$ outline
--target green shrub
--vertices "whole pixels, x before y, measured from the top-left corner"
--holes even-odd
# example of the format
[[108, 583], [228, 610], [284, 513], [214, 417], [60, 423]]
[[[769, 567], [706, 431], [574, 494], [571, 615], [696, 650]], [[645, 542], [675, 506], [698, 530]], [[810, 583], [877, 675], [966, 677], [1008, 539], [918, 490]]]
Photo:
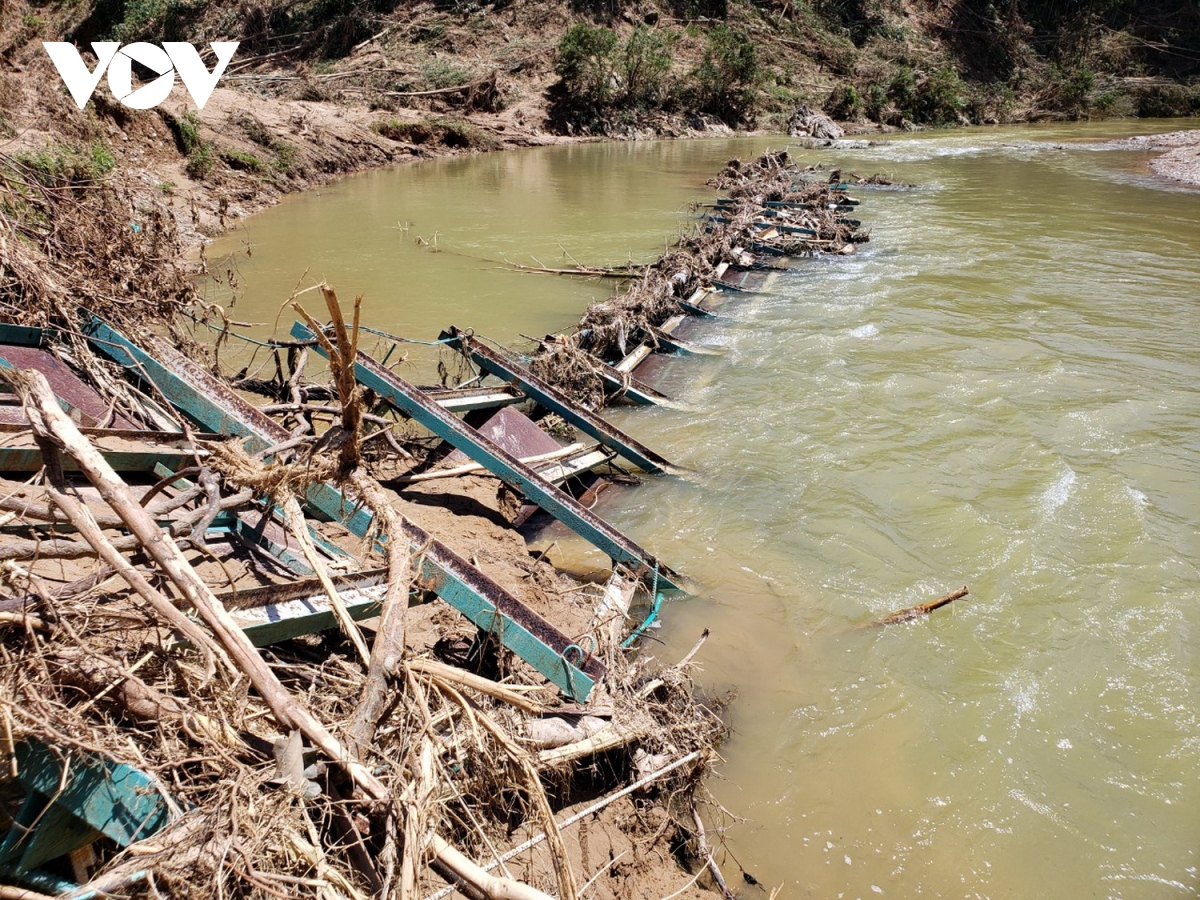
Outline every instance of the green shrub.
[[192, 37], [192, 24], [206, 9], [208, 0], [125, 0], [120, 4], [103, 4], [118, 10], [114, 13], [122, 18], [111, 27], [111, 37], [122, 42], [131, 42], [139, 40], [186, 40]]
[[911, 68], [907, 66], [901, 66], [893, 76], [886, 90], [887, 100], [899, 110], [901, 114], [909, 118], [913, 118], [917, 95], [917, 73]]
[[255, 155], [232, 149], [227, 149], [220, 152], [220, 158], [233, 169], [258, 173], [264, 172], [267, 166]]
[[1094, 72], [1084, 67], [1078, 67], [1069, 72], [1055, 72], [1060, 79], [1057, 100], [1061, 109], [1074, 117], [1086, 116], [1090, 108], [1090, 97], [1095, 81]]
[[859, 119], [863, 116], [866, 107], [863, 98], [853, 85], [845, 84], [834, 89], [824, 105], [826, 110], [831, 117], [845, 121], [851, 121]]
[[614, 97], [615, 53], [619, 43], [618, 37], [610, 28], [580, 24], [571, 25], [559, 43], [556, 70], [569, 97], [579, 106], [597, 108], [609, 102]]
[[286, 174], [290, 173], [296, 168], [296, 148], [288, 143], [281, 141], [276, 141], [271, 148], [276, 153], [276, 159], [273, 165], [276, 171]]
[[634, 29], [619, 56], [619, 73], [621, 77], [625, 99], [634, 106], [643, 109], [661, 105], [668, 95], [665, 82], [671, 68], [672, 52], [678, 39], [675, 33], [639, 26]]
[[173, 130], [180, 148], [185, 155], [190, 155], [203, 144], [199, 132], [199, 119], [195, 111], [187, 110], [180, 119], [174, 120], [175, 124]]
[[189, 177], [195, 180], [203, 180], [210, 174], [216, 163], [217, 157], [213, 150], [212, 145], [206, 142], [201, 142], [188, 155], [188, 160], [185, 170]]
[[421, 64], [420, 69], [425, 83], [431, 89], [439, 89], [459, 86], [471, 81], [471, 72], [467, 69], [440, 59], [430, 59]]
[[759, 89], [764, 77], [753, 41], [743, 31], [716, 24], [708, 31], [705, 53], [701, 62], [692, 72], [692, 87], [698, 109], [715, 115], [732, 125], [752, 121], [759, 102]]
[[1095, 96], [1091, 102], [1091, 109], [1101, 116], [1109, 115], [1114, 111], [1120, 99], [1120, 94], [1115, 90], [1110, 89], [1102, 92]]
[[913, 108], [913, 119], [918, 122], [936, 125], [956, 124], [969, 106], [969, 91], [953, 67], [947, 67], [936, 71], [918, 83]]

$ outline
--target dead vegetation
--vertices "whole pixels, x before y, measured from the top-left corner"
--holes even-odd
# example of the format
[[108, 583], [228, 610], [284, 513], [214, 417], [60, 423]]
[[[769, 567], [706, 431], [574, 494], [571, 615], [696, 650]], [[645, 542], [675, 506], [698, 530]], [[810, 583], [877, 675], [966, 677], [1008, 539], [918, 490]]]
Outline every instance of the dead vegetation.
[[[580, 778], [596, 815], [611, 801], [662, 811], [661, 825], [635, 842], [663, 864], [672, 844], [708, 862], [694, 809], [704, 798], [701, 780], [725, 731], [717, 712], [697, 699], [685, 665], [667, 669], [628, 659], [618, 645], [624, 615], [596, 621], [597, 633], [612, 635], [592, 650], [608, 674], [586, 709], [569, 705], [506, 649], [481, 634], [470, 666], [448, 646], [418, 654], [407, 639], [410, 601], [432, 596], [424, 563], [435, 542], [411, 523], [370, 470], [367, 444], [395, 424], [367, 411], [353, 368], [359, 333], [359, 302], [347, 322], [332, 290], [322, 286], [328, 330], [296, 304], [331, 360], [328, 385], [304, 384], [304, 348], [289, 347], [288, 373], [273, 387], [293, 425], [269, 446], [197, 435], [165, 399], [136, 392], [84, 339], [94, 313], [151, 347], [168, 366], [191, 366], [196, 344], [182, 324], [222, 313], [199, 303], [175, 263], [170, 216], [139, 208], [135, 230], [128, 198], [90, 185], [43, 185], [6, 158], [1, 319], [53, 330], [49, 351], [111, 396], [112, 410], [148, 427], [178, 427], [190, 462], [149, 485], [114, 471], [99, 433], [80, 431], [39, 371], [0, 367], [0, 378], [15, 392], [44, 467], [24, 484], [5, 482], [0, 582], [0, 828], [10, 839], [0, 863], [10, 867], [47, 838], [15, 803], [45, 753], [63, 785], [103, 783], [122, 765], [146, 777], [149, 794], [125, 795], [119, 803], [150, 802], [162, 827], [110, 832], [67, 858], [37, 858], [5, 895], [37, 900], [74, 881], [84, 890], [152, 897], [425, 897], [445, 885], [486, 897], [575, 898], [592, 871], [578, 871], [559, 827], [560, 811], [576, 802]], [[257, 646], [242, 629], [259, 591], [284, 586], [325, 599], [336, 629]], [[312, 492], [331, 485], [371, 510], [375, 526], [355, 548], [356, 566], [329, 554], [305, 508]], [[276, 510], [278, 539], [313, 571], [300, 583], [275, 560], [247, 555], [215, 526], [234, 517], [266, 522]], [[375, 576], [377, 602], [368, 628], [349, 612], [357, 570]], [[475, 863], [496, 858], [518, 828], [537, 833], [507, 866]], [[393, 444], [411, 460], [416, 445]]]

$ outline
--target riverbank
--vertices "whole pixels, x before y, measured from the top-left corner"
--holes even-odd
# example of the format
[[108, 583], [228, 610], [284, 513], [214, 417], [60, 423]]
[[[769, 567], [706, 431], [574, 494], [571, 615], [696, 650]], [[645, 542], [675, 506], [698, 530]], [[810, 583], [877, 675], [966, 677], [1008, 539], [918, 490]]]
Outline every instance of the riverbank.
[[[632, 140], [738, 133], [801, 133], [799, 110], [823, 108], [852, 132], [1100, 117], [1185, 115], [1200, 108], [1200, 94], [1173, 65], [1186, 56], [1169, 42], [1189, 40], [1194, 23], [1171, 17], [1171, 35], [1161, 44], [1147, 38], [1155, 19], [1143, 11], [1128, 22], [1126, 3], [1110, 4], [1096, 21], [1054, 21], [1020, 4], [965, 19], [944, 3], [862, 4], [797, 9], [793, 4], [652, 4], [580, 11], [561, 0], [515, 0], [494, 6], [418, 4], [374, 9], [336, 7], [319, 1], [249, 6], [235, 13], [215, 3], [76, 5], [9, 0], [0, 10], [0, 134], [4, 152], [17, 155], [49, 181], [118, 179], [149, 202], [162, 200], [180, 215], [182, 241], [191, 246], [292, 191], [308, 190], [342, 174], [406, 160], [607, 137]], [[239, 50], [204, 111], [193, 109], [181, 87], [157, 110], [135, 111], [114, 102], [103, 78], [92, 103], [81, 113], [67, 96], [40, 43], [45, 40], [161, 40], [240, 40]]]
[[1149, 162], [1149, 167], [1152, 172], [1162, 178], [1193, 186], [1200, 186], [1200, 130], [1190, 130], [1129, 139], [1126, 143], [1131, 147], [1159, 153]]

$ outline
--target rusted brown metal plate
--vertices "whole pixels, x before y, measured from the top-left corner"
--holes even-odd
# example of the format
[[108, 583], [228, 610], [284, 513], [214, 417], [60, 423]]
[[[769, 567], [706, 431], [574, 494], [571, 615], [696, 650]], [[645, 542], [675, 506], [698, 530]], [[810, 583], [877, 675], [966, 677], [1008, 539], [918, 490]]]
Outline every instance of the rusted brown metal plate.
[[[55, 395], [77, 409], [81, 414], [77, 423], [92, 428], [103, 422], [109, 427], [122, 430], [135, 429], [135, 425], [120, 415], [114, 416], [111, 423], [106, 423], [109, 407], [100, 395], [62, 362], [45, 349], [38, 347], [7, 345], [0, 345], [0, 356], [16, 368], [37, 370], [44, 375]], [[0, 421], [22, 423], [27, 421], [21, 412], [18, 417], [12, 416], [10, 407], [3, 411]]]

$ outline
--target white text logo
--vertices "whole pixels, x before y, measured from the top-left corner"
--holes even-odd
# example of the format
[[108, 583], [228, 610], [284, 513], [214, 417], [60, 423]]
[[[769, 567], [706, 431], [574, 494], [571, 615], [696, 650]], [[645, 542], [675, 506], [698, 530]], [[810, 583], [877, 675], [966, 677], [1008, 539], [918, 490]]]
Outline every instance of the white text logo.
[[[98, 60], [95, 70], [89, 70], [75, 46], [66, 42], [42, 42], [78, 107], [83, 108], [94, 92], [106, 70], [110, 88], [115, 98], [125, 106], [135, 109], [149, 109], [163, 102], [172, 91], [176, 71], [198, 107], [203, 108], [237, 48], [240, 42], [210, 42], [218, 62], [210, 73], [194, 46], [185, 42], [165, 42], [161, 46], [143, 42], [129, 44], [122, 48], [118, 42], [101, 41], [90, 43]], [[160, 76], [134, 90], [132, 80], [132, 62], [141, 64]]]

